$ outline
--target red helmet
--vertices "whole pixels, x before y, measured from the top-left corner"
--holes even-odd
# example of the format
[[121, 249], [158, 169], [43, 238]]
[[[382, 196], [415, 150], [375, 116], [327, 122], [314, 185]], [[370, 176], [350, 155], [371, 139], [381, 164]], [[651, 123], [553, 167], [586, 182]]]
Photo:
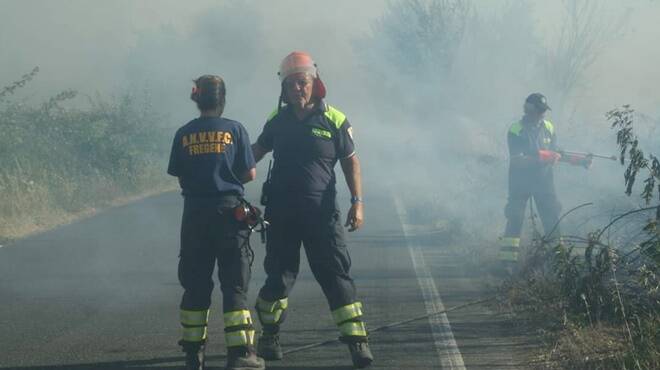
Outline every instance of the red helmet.
[[278, 74], [282, 82], [289, 76], [296, 73], [309, 73], [316, 78], [317, 72], [316, 64], [307, 52], [294, 51], [288, 55], [282, 60]]
[[278, 74], [282, 83], [288, 77], [296, 73], [309, 73], [314, 77], [313, 96], [321, 99], [325, 97], [326, 93], [326, 89], [323, 83], [320, 79], [317, 67], [310, 54], [302, 51], [293, 51], [282, 60]]

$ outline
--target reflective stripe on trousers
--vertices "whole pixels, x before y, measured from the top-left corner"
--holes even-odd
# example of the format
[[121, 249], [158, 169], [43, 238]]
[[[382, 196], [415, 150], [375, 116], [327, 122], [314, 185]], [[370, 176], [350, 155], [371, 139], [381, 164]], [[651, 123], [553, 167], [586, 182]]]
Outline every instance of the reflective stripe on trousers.
[[518, 261], [519, 253], [520, 241], [520, 237], [501, 237], [499, 240], [499, 246], [498, 259], [502, 261], [511, 261], [515, 262]]
[[210, 310], [186, 310], [180, 309], [180, 320], [182, 327], [182, 340], [188, 342], [202, 342], [206, 340], [207, 336], [207, 327], [209, 314]]
[[256, 307], [258, 314], [260, 320], [262, 324], [273, 325], [279, 324], [283, 313], [287, 309], [288, 305], [288, 298], [284, 298], [274, 301], [267, 301], [258, 296]]
[[361, 302], [355, 302], [332, 311], [332, 315], [334, 320], [337, 325], [342, 336], [355, 336], [366, 337], [367, 335], [366, 327], [361, 318], [363, 315]]
[[225, 328], [225, 341], [227, 347], [248, 346], [254, 345], [254, 340], [255, 332], [250, 312], [249, 310], [245, 309], [243, 310], [233, 311], [224, 313], [223, 317]]

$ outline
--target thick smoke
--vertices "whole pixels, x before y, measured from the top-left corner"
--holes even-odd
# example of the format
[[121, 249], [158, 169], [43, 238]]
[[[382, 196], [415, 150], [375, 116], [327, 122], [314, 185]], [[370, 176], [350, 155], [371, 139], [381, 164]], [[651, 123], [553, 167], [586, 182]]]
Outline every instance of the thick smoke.
[[[415, 15], [392, 11], [404, 1], [213, 1], [115, 1], [111, 2], [8, 0], [0, 2], [0, 81], [9, 82], [38, 64], [42, 72], [29, 93], [46, 96], [70, 87], [89, 95], [121, 94], [125, 90], [146, 91], [154, 107], [163, 116], [162, 129], [173, 131], [197, 113], [188, 98], [192, 79], [204, 73], [222, 74], [228, 89], [226, 115], [245, 123], [254, 141], [268, 113], [275, 107], [280, 88], [276, 73], [280, 59], [292, 50], [307, 50], [314, 56], [329, 90], [328, 101], [345, 112], [355, 127], [356, 139], [363, 162], [367, 199], [389, 192], [403, 192], [412, 204], [428, 205], [440, 217], [452, 218], [491, 237], [501, 228], [506, 191], [506, 129], [520, 117], [523, 99], [530, 92], [541, 91], [548, 95], [563, 148], [616, 154], [614, 135], [603, 118], [606, 111], [628, 102], [645, 115], [639, 119], [640, 132], [650, 137], [660, 118], [660, 98], [656, 93], [660, 75], [660, 49], [653, 47], [660, 38], [660, 3], [651, 1], [593, 1], [595, 14], [578, 13], [577, 21], [593, 21], [591, 33], [597, 33], [594, 58], [570, 92], [558, 90], [556, 69], [561, 68], [562, 33], [571, 26], [571, 9], [590, 2], [581, 0], [559, 2], [527, 1], [412, 1], [417, 4], [448, 3], [465, 5], [465, 17], [448, 24], [455, 37], [439, 34], [448, 28], [425, 28], [427, 40], [446, 40], [444, 45], [416, 43]], [[558, 169], [557, 184], [566, 209], [586, 201], [605, 202], [622, 194], [622, 168], [613, 163], [597, 162], [591, 171], [565, 167]], [[651, 150], [659, 147], [657, 141], [645, 140]], [[408, 25], [412, 33], [397, 32], [397, 21], [404, 31]], [[257, 192], [258, 185], [252, 185], [248, 191]]]

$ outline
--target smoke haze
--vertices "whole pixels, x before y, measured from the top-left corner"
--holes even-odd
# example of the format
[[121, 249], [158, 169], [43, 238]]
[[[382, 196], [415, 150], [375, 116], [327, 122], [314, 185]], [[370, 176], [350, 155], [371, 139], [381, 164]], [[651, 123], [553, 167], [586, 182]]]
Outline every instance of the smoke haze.
[[[192, 79], [206, 73], [220, 74], [226, 81], [228, 90], [226, 116], [244, 122], [254, 142], [266, 117], [278, 103], [279, 83], [276, 74], [281, 58], [293, 50], [308, 50], [315, 58], [328, 88], [328, 102], [345, 112], [354, 126], [365, 179], [367, 200], [376, 192], [401, 191], [412, 203], [431, 204], [446, 217], [454, 218], [480, 230], [491, 239], [505, 222], [502, 211], [506, 198], [506, 129], [521, 115], [522, 103], [529, 92], [542, 91], [548, 96], [562, 148], [616, 154], [615, 135], [604, 120], [604, 112], [628, 102], [647, 118], [639, 121], [640, 134], [653, 133], [660, 120], [660, 95], [656, 94], [660, 79], [660, 25], [660, 2], [643, 0], [598, 2], [595, 32], [608, 31], [598, 39], [600, 47], [575, 88], [567, 95], [558, 90], [544, 56], [555, 51], [570, 18], [565, 11], [575, 2], [513, 1], [473, 1], [447, 68], [438, 67], [432, 45], [426, 63], [416, 61], [406, 48], [420, 48], [403, 39], [404, 49], [391, 42], [402, 33], [386, 33], [381, 26], [398, 17], [388, 9], [401, 1], [199, 1], [188, 3], [171, 0], [164, 1], [0, 0], [0, 80], [4, 86], [38, 65], [42, 71], [24, 94], [47, 97], [70, 87], [86, 95], [114, 95], [129, 90], [146, 92], [163, 118], [162, 129], [172, 131], [197, 114], [188, 97]], [[609, 162], [597, 162], [590, 173], [578, 168], [559, 167], [556, 183], [565, 208], [588, 201], [605, 201], [623, 195], [622, 167]], [[650, 140], [651, 149], [658, 149], [658, 140]], [[258, 184], [252, 184], [248, 191], [257, 192]], [[266, 166], [259, 164], [261, 178]]]

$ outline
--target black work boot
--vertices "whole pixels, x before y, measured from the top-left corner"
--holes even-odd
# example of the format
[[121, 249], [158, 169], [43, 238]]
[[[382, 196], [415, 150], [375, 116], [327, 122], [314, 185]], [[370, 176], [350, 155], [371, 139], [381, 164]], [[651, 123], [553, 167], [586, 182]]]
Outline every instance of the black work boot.
[[269, 361], [276, 360], [281, 360], [283, 357], [283, 352], [280, 345], [279, 338], [279, 334], [275, 333], [263, 332], [258, 340], [257, 351], [258, 355]]
[[265, 362], [262, 358], [257, 356], [253, 347], [251, 346], [241, 346], [237, 347], [232, 347], [228, 349], [226, 370], [265, 370]]
[[180, 341], [179, 343], [182, 347], [185, 354], [185, 370], [204, 370], [204, 351], [205, 347], [204, 344], [195, 343], [187, 342]]
[[352, 338], [340, 338], [340, 340], [346, 343], [350, 352], [352, 361], [355, 368], [360, 369], [365, 368], [370, 366], [373, 361], [373, 356], [371, 352], [366, 338]]

